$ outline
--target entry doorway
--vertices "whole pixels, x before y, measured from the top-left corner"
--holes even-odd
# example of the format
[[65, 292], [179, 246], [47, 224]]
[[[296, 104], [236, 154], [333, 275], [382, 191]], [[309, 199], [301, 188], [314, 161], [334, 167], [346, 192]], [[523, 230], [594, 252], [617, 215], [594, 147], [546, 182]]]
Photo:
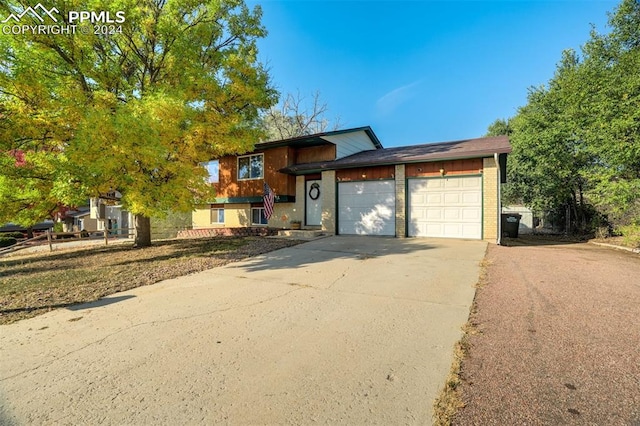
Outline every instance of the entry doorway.
[[305, 191], [306, 195], [305, 202], [305, 226], [320, 226], [322, 219], [322, 201], [321, 180], [307, 180], [305, 183]]

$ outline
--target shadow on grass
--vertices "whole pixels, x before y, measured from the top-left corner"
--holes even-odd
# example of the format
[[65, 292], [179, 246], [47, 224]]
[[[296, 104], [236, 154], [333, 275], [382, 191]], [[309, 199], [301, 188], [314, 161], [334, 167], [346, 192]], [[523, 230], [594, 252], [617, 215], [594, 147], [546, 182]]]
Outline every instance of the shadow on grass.
[[[100, 264], [100, 257], [121, 253], [131, 253], [139, 258], [117, 263], [111, 265], [125, 265], [139, 263], [146, 263], [185, 257], [206, 256], [230, 250], [234, 250], [246, 244], [248, 240], [241, 237], [216, 237], [212, 238], [155, 241], [149, 248], [139, 248], [129, 245], [83, 247], [62, 253], [37, 253], [14, 259], [10, 258], [0, 261], [0, 267], [12, 268], [22, 266], [24, 267], [3, 272], [6, 276], [50, 271], [51, 267], [48, 263], [55, 262], [58, 266], [60, 262], [71, 261], [76, 261], [80, 258], [83, 264], [89, 264], [93, 262]], [[151, 254], [147, 257], [139, 257], [146, 250], [151, 253], [159, 249], [171, 250], [171, 253], [159, 253], [155, 255]]]
[[67, 307], [70, 311], [80, 311], [80, 310], [96, 308], [106, 306], [126, 300], [131, 299], [137, 297], [133, 295], [121, 295], [123, 296], [106, 297], [96, 300], [96, 301], [72, 305]]
[[588, 240], [584, 238], [561, 235], [548, 235], [528, 234], [522, 235], [522, 234], [517, 238], [502, 237], [501, 246], [512, 247], [545, 246], [576, 244], [586, 243]]
[[61, 308], [67, 308], [72, 311], [77, 311], [87, 309], [100, 307], [109, 305], [136, 297], [132, 295], [124, 295], [126, 296], [106, 297], [90, 302], [76, 302], [52, 304], [39, 306], [33, 306], [0, 310], [0, 314], [27, 313], [40, 310], [51, 310]]

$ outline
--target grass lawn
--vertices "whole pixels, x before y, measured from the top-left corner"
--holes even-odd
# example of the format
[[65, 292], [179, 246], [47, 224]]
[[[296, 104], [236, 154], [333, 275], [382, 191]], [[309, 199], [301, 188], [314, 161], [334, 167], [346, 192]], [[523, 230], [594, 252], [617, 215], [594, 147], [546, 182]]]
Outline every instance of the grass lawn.
[[301, 241], [257, 237], [219, 237], [155, 242], [152, 247], [139, 249], [127, 244], [73, 249], [50, 253], [39, 253], [16, 255], [0, 258], [0, 324], [6, 324], [37, 315], [58, 308], [80, 303], [90, 302], [111, 294], [208, 269], [263, 253], [297, 244]]

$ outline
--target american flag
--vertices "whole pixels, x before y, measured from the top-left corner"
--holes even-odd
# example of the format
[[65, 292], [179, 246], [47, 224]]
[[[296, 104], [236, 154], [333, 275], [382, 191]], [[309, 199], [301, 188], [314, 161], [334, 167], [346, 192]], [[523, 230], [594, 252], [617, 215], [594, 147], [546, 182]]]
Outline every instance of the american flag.
[[265, 180], [264, 185], [264, 192], [263, 196], [264, 208], [264, 214], [266, 219], [269, 220], [273, 213], [274, 204], [275, 198], [275, 194]]

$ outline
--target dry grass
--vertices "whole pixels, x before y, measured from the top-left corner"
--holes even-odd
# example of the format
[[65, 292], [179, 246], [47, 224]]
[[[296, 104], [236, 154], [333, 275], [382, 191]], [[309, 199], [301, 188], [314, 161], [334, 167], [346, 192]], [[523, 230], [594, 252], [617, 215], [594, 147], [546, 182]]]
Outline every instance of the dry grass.
[[[462, 363], [468, 354], [470, 346], [469, 341], [470, 336], [479, 333], [479, 329], [473, 319], [477, 311], [477, 306], [475, 297], [470, 310], [469, 320], [462, 328], [463, 335], [459, 341], [454, 345], [453, 358], [452, 364], [444, 386], [440, 393], [434, 402], [433, 409], [433, 424], [437, 426], [448, 426], [452, 424], [454, 417], [458, 411], [465, 407], [459, 387], [462, 383]], [[479, 279], [475, 286], [477, 288], [481, 288], [485, 286], [487, 282], [487, 270], [491, 263], [486, 257], [486, 253], [484, 258], [480, 263], [480, 272]]]
[[111, 294], [208, 269], [277, 249], [294, 245], [301, 241], [253, 237], [219, 237], [188, 240], [169, 240], [154, 243], [153, 247], [138, 249], [130, 245], [105, 246], [66, 250], [62, 252], [28, 254], [0, 259], [0, 324], [5, 324], [38, 315], [56, 308], [93, 301]]

